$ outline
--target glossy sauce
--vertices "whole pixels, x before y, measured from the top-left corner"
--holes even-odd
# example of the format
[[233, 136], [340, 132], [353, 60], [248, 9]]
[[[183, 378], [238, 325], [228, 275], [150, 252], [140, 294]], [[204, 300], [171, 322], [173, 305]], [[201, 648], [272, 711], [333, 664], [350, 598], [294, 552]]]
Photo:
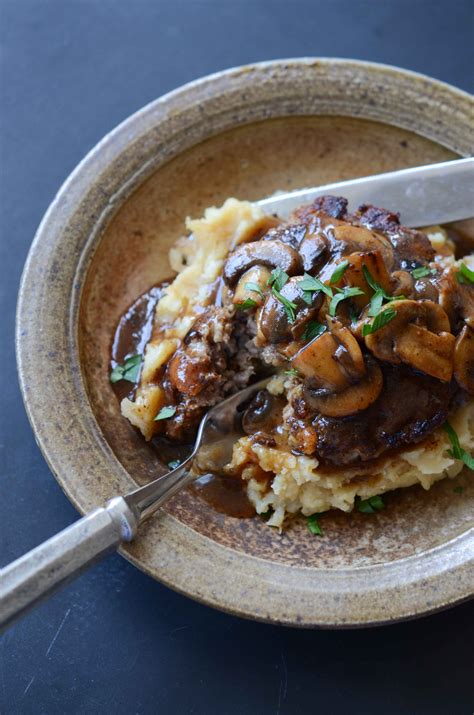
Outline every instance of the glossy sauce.
[[[170, 280], [154, 286], [137, 298], [119, 320], [112, 343], [110, 370], [123, 363], [128, 357], [138, 354], [142, 355], [152, 334], [154, 310]], [[190, 487], [191, 491], [217, 511], [236, 518], [249, 518], [255, 516], [255, 509], [247, 497], [244, 480], [217, 473], [202, 476]], [[155, 451], [157, 458], [166, 470], [170, 469], [170, 463], [177, 461], [182, 462], [191, 452], [194, 443], [176, 444], [161, 436], [155, 436], [151, 441], [150, 446]], [[125, 397], [133, 398], [137, 385], [124, 380], [112, 384], [112, 388], [120, 401]]]

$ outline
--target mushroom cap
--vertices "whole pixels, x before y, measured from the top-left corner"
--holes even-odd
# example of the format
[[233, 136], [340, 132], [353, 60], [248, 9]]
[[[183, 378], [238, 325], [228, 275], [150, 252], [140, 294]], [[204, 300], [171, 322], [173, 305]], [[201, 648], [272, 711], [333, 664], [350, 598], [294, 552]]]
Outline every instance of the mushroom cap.
[[301, 272], [302, 266], [301, 259], [297, 251], [289, 245], [280, 241], [274, 240], [261, 240], [241, 245], [230, 254], [224, 266], [224, 279], [228, 285], [233, 286], [244, 272], [256, 265], [261, 265], [272, 268], [280, 268], [289, 275], [293, 275], [297, 273]]
[[474, 396], [474, 330], [467, 325], [465, 325], [461, 332], [457, 337], [454, 350], [454, 376], [459, 385], [470, 394]]
[[450, 332], [449, 319], [441, 306], [431, 301], [399, 300], [383, 307], [379, 314], [388, 309], [396, 311], [396, 316], [384, 326], [365, 337], [366, 346], [378, 359], [395, 364], [405, 363], [420, 371], [444, 381], [448, 381], [452, 378], [453, 364], [454, 337]]
[[376, 360], [368, 356], [367, 361], [367, 373], [365, 378], [341, 391], [336, 393], [328, 393], [324, 391], [312, 391], [310, 386], [305, 386], [305, 396], [311, 406], [322, 415], [329, 417], [344, 417], [353, 415], [368, 408], [380, 395], [383, 385], [383, 377], [382, 372]]
[[322, 297], [320, 293], [314, 293], [311, 306], [307, 304], [303, 297], [304, 293], [298, 286], [300, 278], [294, 276], [283, 286], [280, 292], [282, 296], [297, 305], [295, 322], [290, 323], [289, 316], [282, 303], [272, 292], [268, 295], [257, 319], [258, 332], [263, 336], [266, 341], [272, 344], [298, 339], [304, 331], [306, 324], [316, 317], [322, 302]]
[[235, 289], [232, 301], [235, 304], [239, 304], [244, 303], [248, 299], [252, 300], [260, 306], [263, 302], [263, 296], [257, 291], [249, 289], [246, 287], [248, 283], [255, 283], [263, 293], [266, 288], [268, 280], [270, 276], [270, 271], [267, 267], [260, 265], [256, 265], [244, 272], [240, 279]]

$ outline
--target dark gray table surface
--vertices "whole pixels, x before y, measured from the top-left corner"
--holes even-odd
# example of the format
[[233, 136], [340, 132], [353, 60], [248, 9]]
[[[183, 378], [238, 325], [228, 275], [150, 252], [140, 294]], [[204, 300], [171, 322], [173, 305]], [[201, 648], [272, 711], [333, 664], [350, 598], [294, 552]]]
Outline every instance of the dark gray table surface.
[[[21, 269], [37, 225], [60, 184], [89, 149], [122, 119], [162, 93], [207, 73], [248, 62], [281, 57], [338, 56], [380, 61], [420, 71], [473, 91], [473, 0], [254, 0], [1, 0], [0, 194], [1, 198], [0, 289], [0, 561], [3, 565], [72, 522], [78, 516], [54, 480], [35, 443], [17, 385], [14, 349], [14, 313]], [[363, 631], [299, 631], [239, 620], [183, 598], [142, 574], [118, 556], [109, 557], [9, 630], [0, 641], [0, 709], [2, 713], [276, 713], [473, 713], [473, 603], [414, 622]]]

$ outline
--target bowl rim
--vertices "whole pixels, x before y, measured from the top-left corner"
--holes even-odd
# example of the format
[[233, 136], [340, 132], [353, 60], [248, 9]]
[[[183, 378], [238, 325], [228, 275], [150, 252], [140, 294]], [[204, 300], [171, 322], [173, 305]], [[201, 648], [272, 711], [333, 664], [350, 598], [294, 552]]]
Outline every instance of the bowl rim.
[[[448, 102], [474, 107], [474, 100], [468, 93], [422, 74], [377, 63], [333, 58], [300, 58], [262, 62], [229, 69], [194, 80], [154, 100], [124, 120], [93, 147], [64, 182], [44, 215], [30, 248], [21, 279], [17, 308], [16, 346], [19, 380], [26, 411], [43, 456], [67, 497], [82, 514], [94, 506], [92, 481], [80, 495], [68, 471], [78, 460], [78, 442], [71, 446], [63, 431], [59, 416], [68, 414], [66, 406], [49, 405], [46, 399], [51, 384], [59, 396], [62, 390], [55, 385], [58, 374], [67, 380], [67, 397], [76, 396], [85, 413], [81, 416], [80, 437], [91, 436], [100, 466], [92, 473], [97, 480], [113, 467], [112, 496], [133, 482], [104, 440], [87, 398], [77, 354], [70, 365], [68, 350], [73, 346], [82, 285], [81, 281], [87, 271], [87, 262], [118, 205], [155, 169], [153, 163], [145, 163], [132, 178], [86, 209], [91, 183], [96, 185], [127, 151], [131, 153], [157, 122], [172, 121], [180, 109], [208, 99], [233, 82], [247, 84], [257, 77], [264, 81], [276, 71], [364, 73], [382, 80], [412, 82], [432, 95], [442, 94]], [[432, 549], [385, 564], [336, 569], [317, 569], [319, 584], [314, 584], [314, 569], [271, 563], [233, 551], [199, 535], [188, 554], [193, 554], [198, 572], [184, 581], [179, 575], [184, 563], [150, 566], [151, 546], [158, 540], [170, 539], [170, 545], [179, 551], [191, 530], [166, 513], [146, 526], [140, 540], [145, 543], [144, 554], [139, 556], [133, 544], [122, 548], [119, 552], [143, 571], [177, 591], [209, 605], [243, 617], [295, 626], [346, 627], [389, 623], [426, 614], [472, 597], [472, 567], [474, 563], [474, 528]], [[94, 227], [86, 238], [87, 251], [74, 261], [64, 243], [67, 236], [76, 244], [82, 240], [80, 211]], [[64, 306], [58, 308], [53, 350], [44, 341], [52, 337], [47, 298], [66, 299]], [[232, 599], [233, 592], [254, 589], [259, 576], [263, 581], [256, 598], [249, 598], [244, 605]], [[54, 266], [61, 257], [68, 259], [72, 272], [67, 285]], [[217, 583], [222, 574], [234, 569], [239, 576], [228, 579], [225, 589]], [[55, 353], [50, 365], [32, 358], [38, 352], [43, 355]], [[292, 607], [289, 598], [298, 594], [299, 608]], [[214, 565], [214, 574], [208, 574], [210, 550]], [[91, 458], [80, 452], [89, 467]], [[48, 288], [45, 276], [53, 279]], [[313, 601], [323, 599], [318, 608]]]

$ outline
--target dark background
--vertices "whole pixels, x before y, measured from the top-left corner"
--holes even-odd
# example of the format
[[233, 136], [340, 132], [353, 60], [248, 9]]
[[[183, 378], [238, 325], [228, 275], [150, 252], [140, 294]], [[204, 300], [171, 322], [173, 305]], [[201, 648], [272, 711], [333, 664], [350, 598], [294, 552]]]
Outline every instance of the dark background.
[[[17, 385], [13, 342], [15, 302], [21, 269], [36, 228], [53, 195], [76, 164], [103, 135], [131, 113], [168, 90], [207, 73], [248, 62], [282, 57], [339, 56], [386, 62], [422, 72], [473, 91], [473, 0], [253, 0], [0, 0], [1, 86], [0, 400], [0, 557], [2, 566], [72, 522], [78, 516], [53, 479], [35, 443]], [[299, 631], [243, 621], [189, 601], [148, 578], [116, 555], [87, 573], [13, 627], [0, 640], [0, 711], [6, 713], [257, 713], [467, 713], [473, 713], [473, 667], [474, 603], [414, 622], [363, 631]]]

